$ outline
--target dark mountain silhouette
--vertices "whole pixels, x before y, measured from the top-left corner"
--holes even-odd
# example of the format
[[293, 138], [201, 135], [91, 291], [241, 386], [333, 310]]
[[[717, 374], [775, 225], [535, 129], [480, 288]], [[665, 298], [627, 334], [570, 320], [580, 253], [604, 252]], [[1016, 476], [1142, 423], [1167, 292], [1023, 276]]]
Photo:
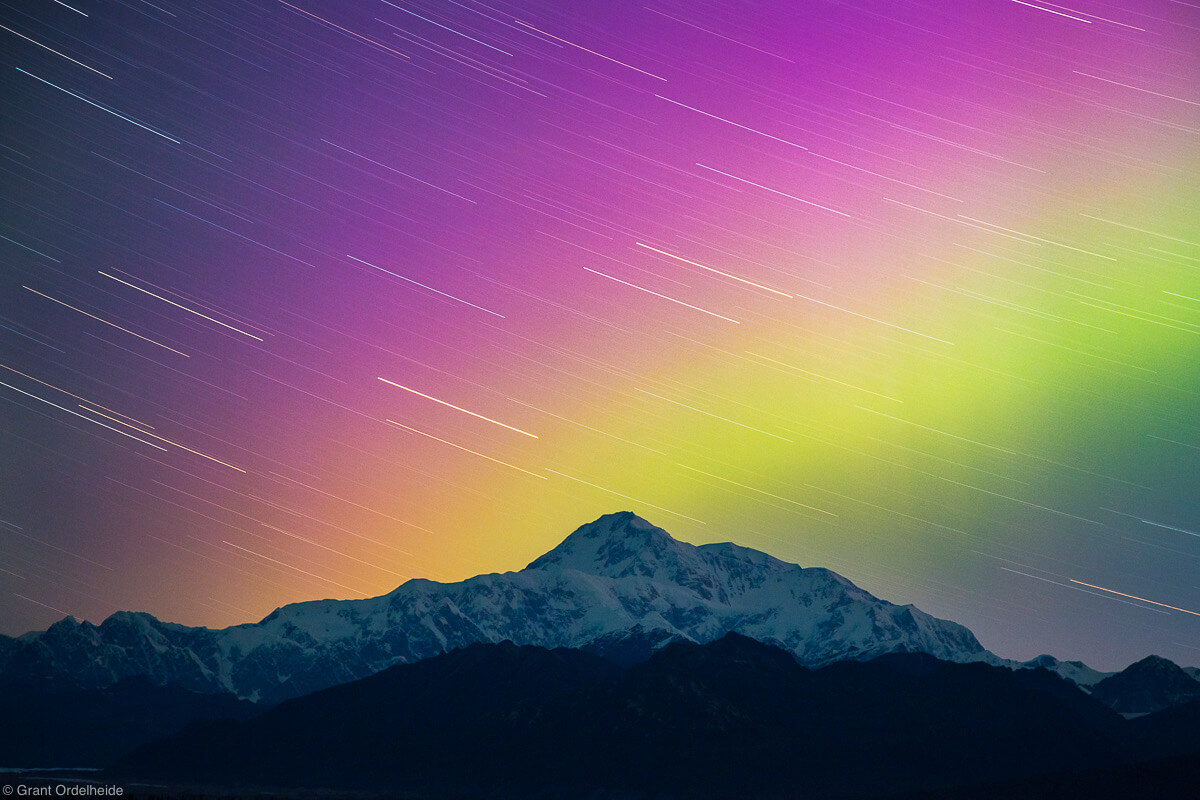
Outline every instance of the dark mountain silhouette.
[[1089, 800], [1194, 800], [1200, 785], [1200, 754], [1193, 754], [1133, 762], [1075, 772], [1058, 773], [997, 783], [978, 784], [950, 789], [892, 795], [880, 800], [1073, 800], [1080, 797]]
[[1124, 713], [1144, 713], [1156, 711], [1200, 699], [1200, 683], [1181, 668], [1167, 659], [1151, 655], [1131, 665], [1124, 670], [1097, 682], [1092, 688], [1092, 694], [1114, 710]]
[[246, 719], [263, 709], [228, 694], [199, 694], [174, 685], [156, 686], [144, 677], [126, 679], [104, 689], [85, 689], [66, 682], [51, 680], [17, 682], [0, 688], [0, 767], [104, 767], [139, 745], [176, 732], [195, 720]]
[[265, 786], [413, 792], [416, 796], [561, 797], [853, 797], [928, 790], [1096, 767], [1125, 757], [1122, 718], [1051, 672], [943, 662], [923, 654], [892, 654], [868, 662], [843, 662], [815, 670], [799, 665], [790, 652], [734, 634], [707, 644], [673, 642], [629, 669], [589, 653], [504, 644], [469, 647], [290, 701], [244, 723], [201, 723], [139, 749], [116, 764], [110, 777], [232, 787]]
[[1130, 720], [1127, 727], [1139, 753], [1149, 757], [1164, 755], [1185, 755], [1191, 753], [1200, 753], [1200, 699], [1184, 704], [1164, 709], [1158, 712]]

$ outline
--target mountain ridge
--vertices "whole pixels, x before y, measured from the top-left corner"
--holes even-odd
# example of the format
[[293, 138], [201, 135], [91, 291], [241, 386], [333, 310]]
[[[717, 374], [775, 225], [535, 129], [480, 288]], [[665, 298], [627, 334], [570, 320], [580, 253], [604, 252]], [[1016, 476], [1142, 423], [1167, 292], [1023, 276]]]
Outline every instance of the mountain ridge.
[[279, 607], [258, 622], [213, 629], [162, 622], [146, 612], [117, 612], [98, 625], [66, 617], [43, 631], [0, 640], [0, 684], [53, 674], [94, 689], [140, 675], [200, 692], [229, 692], [241, 698], [271, 704], [474, 643], [508, 641], [549, 647], [591, 648], [620, 660], [644, 658], [670, 640], [710, 642], [732, 631], [782, 647], [810, 667], [848, 659], [866, 660], [889, 652], [924, 652], [947, 661], [980, 661], [1015, 668], [1045, 667], [1087, 688], [1112, 675], [1046, 656], [1023, 663], [1002, 659], [985, 649], [965, 626], [879, 599], [830, 569], [800, 566], [730, 542], [693, 545], [682, 542], [630, 511], [605, 515], [580, 527], [520, 571], [484, 574], [449, 584], [416, 577], [384, 595], [360, 600], [313, 600]]
[[0, 644], [0, 680], [60, 673], [85, 686], [100, 687], [137, 674], [198, 691], [229, 691], [241, 698], [272, 703], [475, 642], [513, 641], [522, 644], [580, 647], [639, 627], [652, 637], [706, 642], [733, 631], [782, 646], [810, 666], [897, 651], [925, 652], [949, 660], [995, 659], [964, 626], [881, 600], [828, 569], [804, 568], [729, 542], [697, 546], [681, 542], [632, 512], [618, 512], [579, 527], [562, 542], [518, 572], [482, 574], [453, 584], [413, 578], [383, 596], [359, 600], [315, 600], [279, 607], [259, 621], [220, 629], [196, 628], [162, 622], [143, 612], [117, 612], [98, 625], [66, 618], [41, 631]]
[[891, 653], [866, 662], [844, 661], [814, 669], [798, 664], [793, 653], [734, 633], [704, 644], [676, 640], [642, 663], [625, 669], [575, 649], [479, 643], [289, 701], [245, 723], [204, 723], [132, 752], [107, 774], [114, 779], [236, 787], [321, 787], [336, 792], [380, 789], [430, 798], [464, 797], [793, 798], [869, 797], [905, 789], [926, 789], [1095, 766], [1127, 758], [1124, 720], [1070, 683], [1045, 671], [1008, 670], [981, 663], [954, 664], [920, 653]]

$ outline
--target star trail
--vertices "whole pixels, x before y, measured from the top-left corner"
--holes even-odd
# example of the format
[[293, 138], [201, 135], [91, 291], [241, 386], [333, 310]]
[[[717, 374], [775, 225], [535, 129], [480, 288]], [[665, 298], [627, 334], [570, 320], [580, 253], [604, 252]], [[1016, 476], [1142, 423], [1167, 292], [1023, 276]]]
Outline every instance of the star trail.
[[69, 615], [97, 622], [123, 608], [210, 628], [257, 620], [289, 601], [385, 594], [409, 576], [445, 580], [523, 567], [584, 521], [627, 507], [692, 543], [731, 540], [807, 566], [828, 566], [879, 596], [967, 624], [994, 653], [1020, 659], [1046, 652], [1114, 670], [1152, 652], [1189, 665], [1200, 656], [1200, 22], [1200, 6], [1171, 0], [1049, 2], [908, 0], [552, 3], [499, 0], [220, 0], [199, 5], [168, 0], [31, 0], [0, 5], [0, 632], [14, 636]]

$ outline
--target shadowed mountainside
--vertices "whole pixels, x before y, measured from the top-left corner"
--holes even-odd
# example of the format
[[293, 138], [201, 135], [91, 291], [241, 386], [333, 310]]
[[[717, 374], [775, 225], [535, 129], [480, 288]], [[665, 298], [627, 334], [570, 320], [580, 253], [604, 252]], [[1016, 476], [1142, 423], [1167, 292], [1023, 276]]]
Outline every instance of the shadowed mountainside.
[[175, 686], [156, 686], [146, 678], [137, 676], [100, 689], [86, 689], [50, 680], [28, 681], [0, 686], [0, 767], [92, 767], [104, 767], [141, 744], [175, 733], [194, 720], [248, 719], [263, 709], [229, 694], [200, 694]]
[[1125, 757], [1124, 722], [1117, 714], [1051, 672], [943, 662], [922, 654], [898, 654], [810, 670], [779, 648], [731, 634], [705, 645], [672, 642], [643, 663], [626, 669], [585, 652], [512, 645], [476, 645], [288, 702], [246, 723], [199, 723], [176, 735], [141, 748], [114, 767], [111, 777], [196, 784], [402, 791], [437, 797], [488, 791], [489, 796], [563, 798], [617, 791], [636, 797], [794, 797], [799, 786], [806, 797], [874, 796], [1097, 767]]

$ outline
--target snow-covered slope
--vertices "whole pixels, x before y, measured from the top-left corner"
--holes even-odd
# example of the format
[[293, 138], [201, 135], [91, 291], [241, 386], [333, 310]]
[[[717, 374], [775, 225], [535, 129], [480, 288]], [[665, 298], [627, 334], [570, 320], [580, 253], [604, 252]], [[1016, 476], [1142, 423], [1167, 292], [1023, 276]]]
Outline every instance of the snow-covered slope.
[[1029, 661], [1009, 664], [1014, 668], [1044, 668], [1078, 685], [1086, 691], [1090, 691], [1094, 685], [1116, 673], [1098, 671], [1079, 661], [1062, 661], [1051, 655], [1040, 655]]
[[726, 543], [695, 546], [676, 541], [664, 531], [627, 511], [582, 526], [555, 548], [518, 572], [481, 575], [455, 584], [412, 579], [383, 597], [354, 601], [325, 600], [284, 606], [257, 623], [216, 630], [164, 623], [147, 614], [120, 612], [97, 626], [67, 618], [47, 630], [0, 642], [0, 681], [20, 677], [58, 675], [88, 686], [104, 686], [131, 675], [148, 675], [158, 683], [175, 682], [197, 690], [228, 690], [244, 698], [274, 702], [368, 675], [396, 663], [415, 661], [477, 641], [579, 647], [635, 635], [658, 644], [676, 637], [705, 643], [732, 631], [790, 649], [802, 663], [814, 666], [846, 659], [865, 659], [891, 652], [924, 652], [946, 660], [1000, 662], [963, 626], [930, 616], [911, 606], [897, 606], [877, 598], [829, 570], [785, 563], [758, 551]]

